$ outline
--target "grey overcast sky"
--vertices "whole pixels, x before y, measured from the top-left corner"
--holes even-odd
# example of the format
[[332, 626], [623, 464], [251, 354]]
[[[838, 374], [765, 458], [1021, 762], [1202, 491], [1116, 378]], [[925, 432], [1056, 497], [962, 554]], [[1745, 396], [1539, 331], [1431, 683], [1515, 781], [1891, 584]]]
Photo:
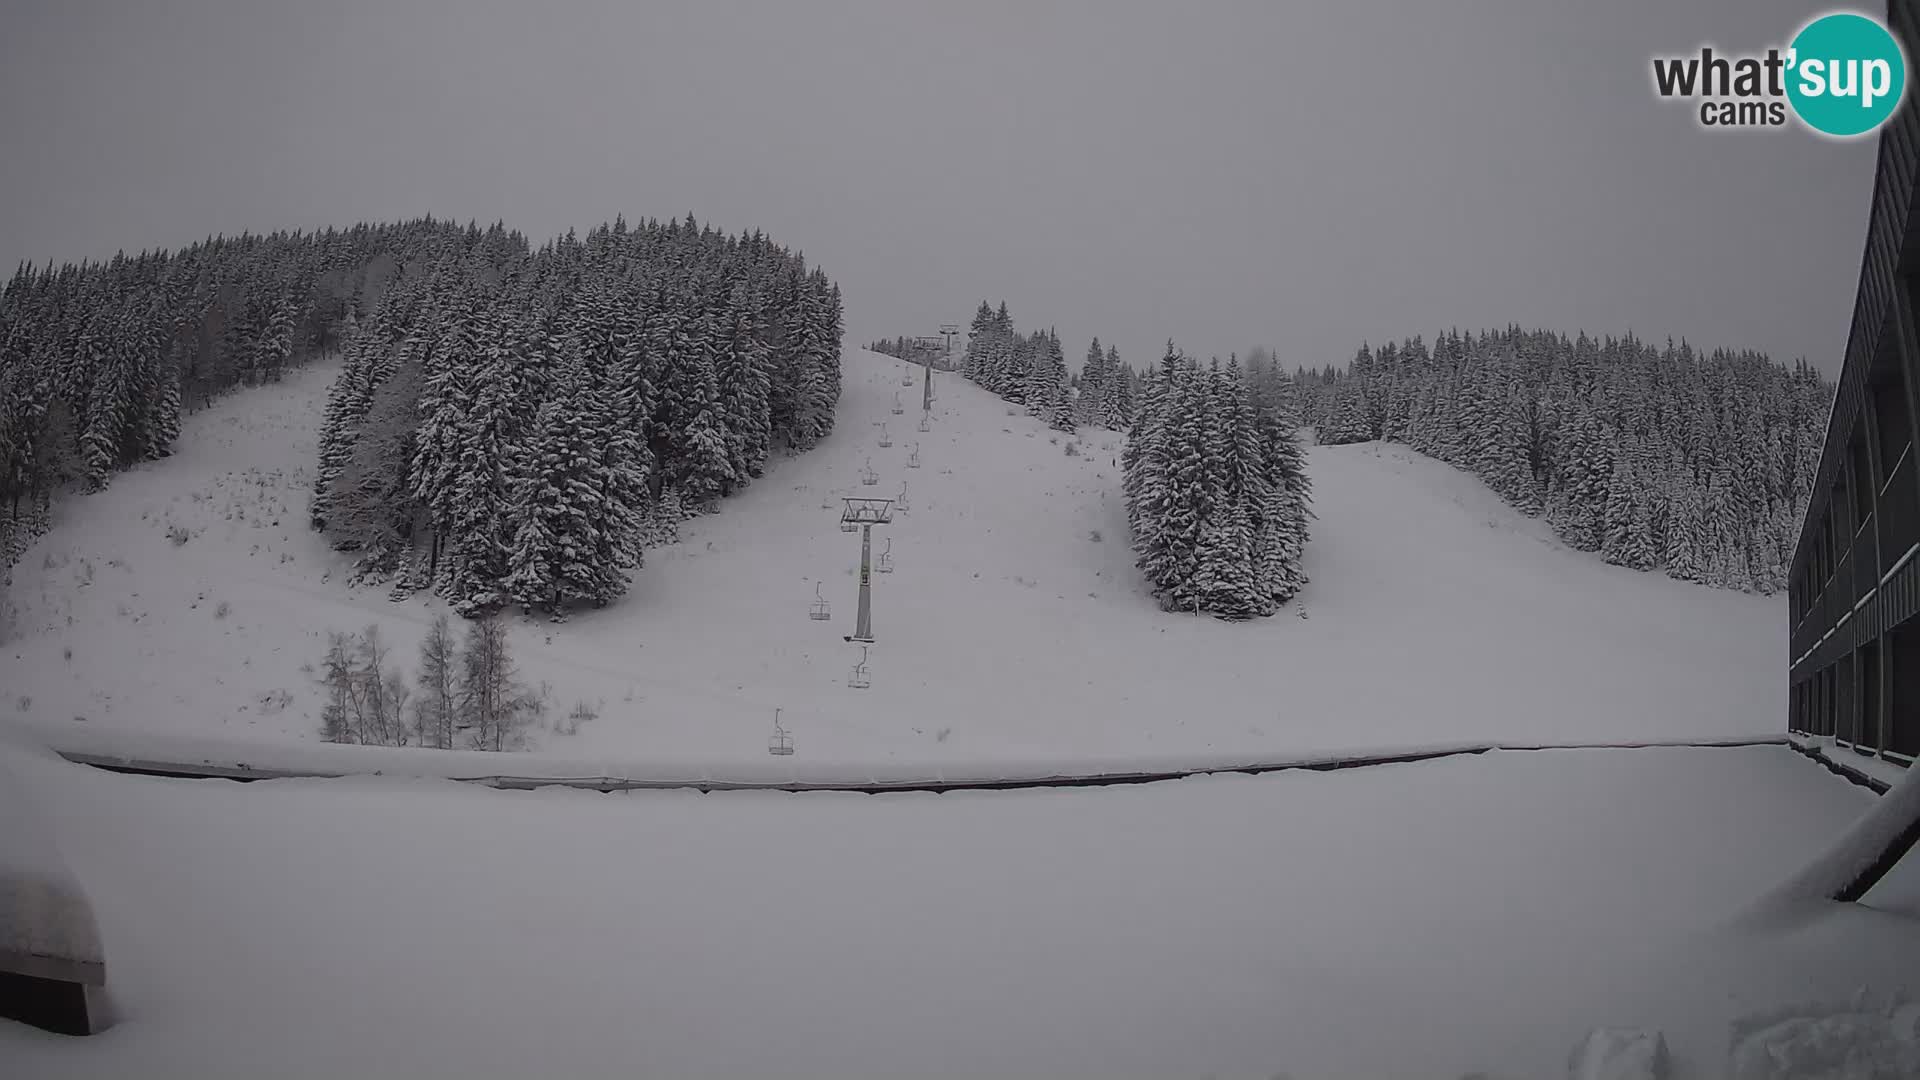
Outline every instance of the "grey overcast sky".
[[1057, 325], [1072, 358], [1097, 334], [1145, 366], [1169, 337], [1202, 356], [1270, 343], [1290, 365], [1345, 362], [1359, 341], [1512, 323], [1763, 349], [1837, 371], [1857, 279], [1874, 158], [1872, 139], [1840, 145], [1796, 130], [1719, 135], [1698, 131], [1687, 107], [1654, 99], [1650, 54], [1782, 44], [1819, 6], [1775, 0], [1491, 0], [1441, 3], [975, 0], [675, 0], [341, 0], [7, 0], [0, 7], [0, 264], [97, 257], [228, 233], [433, 215], [504, 221], [538, 240], [612, 218], [693, 214], [728, 230], [761, 226], [841, 282], [854, 341], [966, 322], [980, 298], [1006, 299], [1021, 326]]

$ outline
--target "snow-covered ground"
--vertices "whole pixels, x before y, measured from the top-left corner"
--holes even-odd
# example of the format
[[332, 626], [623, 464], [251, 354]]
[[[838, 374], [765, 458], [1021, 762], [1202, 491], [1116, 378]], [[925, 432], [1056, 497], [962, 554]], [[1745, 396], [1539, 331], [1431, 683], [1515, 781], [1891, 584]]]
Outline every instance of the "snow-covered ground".
[[[502, 792], [444, 783], [370, 778], [242, 784], [126, 778], [25, 754], [11, 764], [95, 904], [120, 1025], [101, 1037], [75, 1041], [0, 1023], [0, 1074], [12, 1076], [1270, 1076], [1535, 1080], [1566, 1075], [1569, 1052], [1595, 1027], [1662, 1031], [1678, 1078], [1726, 1077], [1739, 1019], [1745, 1061], [1770, 1061], [1760, 1039], [1812, 1061], [1845, 1045], [1911, 1056], [1913, 1016], [1875, 1004], [1920, 970], [1920, 869], [1911, 860], [1858, 907], [1838, 907], [1792, 930], [1732, 931], [1725, 920], [1844, 829], [1875, 798], [1783, 747], [1513, 752], [1345, 772], [1214, 778], [1119, 788], [929, 795]], [[1741, 1076], [1867, 1078], [1911, 1073], [1770, 1068]], [[1864, 1010], [1846, 1008], [1863, 985], [1874, 995]]]
[[[551, 683], [558, 712], [586, 699], [601, 712], [578, 736], [544, 735], [547, 750], [575, 757], [762, 759], [777, 707], [804, 762], [1007, 760], [1068, 762], [1163, 753], [1286, 754], [1460, 740], [1566, 741], [1780, 733], [1782, 724], [1784, 601], [1719, 592], [1607, 566], [1554, 542], [1542, 523], [1515, 515], [1473, 478], [1395, 446], [1314, 448], [1317, 523], [1307, 557], [1313, 585], [1280, 617], [1241, 626], [1158, 612], [1142, 591], [1127, 548], [1115, 433], [1083, 430], [1078, 448], [957, 377], [939, 376], [934, 430], [917, 433], [919, 385], [902, 386], [899, 361], [852, 349], [837, 432], [818, 451], [785, 461], [717, 514], [688, 524], [683, 543], [651, 552], [627, 600], [560, 625], [518, 619], [513, 640], [527, 678]], [[228, 399], [189, 420], [179, 454], [118, 477], [106, 493], [63, 503], [57, 525], [16, 567], [0, 636], [0, 717], [35, 724], [283, 740], [315, 740], [320, 695], [311, 678], [329, 632], [379, 623], [407, 665], [438, 601], [345, 586], [347, 563], [304, 525], [316, 427], [332, 370], [324, 366]], [[858, 538], [837, 529], [841, 495], [896, 495], [906, 481], [911, 508], [877, 533], [876, 549], [891, 541], [897, 572], [876, 575], [871, 689], [849, 689]], [[831, 622], [807, 619], [817, 582], [834, 607]], [[858, 472], [870, 459], [881, 483], [863, 487]], [[884, 421], [894, 446], [876, 445]], [[905, 467], [917, 445], [924, 467]]]

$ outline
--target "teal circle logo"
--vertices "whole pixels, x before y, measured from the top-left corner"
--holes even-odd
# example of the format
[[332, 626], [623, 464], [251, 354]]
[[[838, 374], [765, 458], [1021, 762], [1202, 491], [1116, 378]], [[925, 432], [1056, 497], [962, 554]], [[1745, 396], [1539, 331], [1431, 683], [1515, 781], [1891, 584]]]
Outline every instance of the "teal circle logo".
[[1790, 43], [1787, 95], [1796, 114], [1811, 128], [1828, 136], [1851, 137], [1876, 131], [1902, 102], [1906, 85], [1906, 60], [1900, 44], [1880, 22], [1861, 14], [1842, 12], [1825, 15], [1807, 24]]

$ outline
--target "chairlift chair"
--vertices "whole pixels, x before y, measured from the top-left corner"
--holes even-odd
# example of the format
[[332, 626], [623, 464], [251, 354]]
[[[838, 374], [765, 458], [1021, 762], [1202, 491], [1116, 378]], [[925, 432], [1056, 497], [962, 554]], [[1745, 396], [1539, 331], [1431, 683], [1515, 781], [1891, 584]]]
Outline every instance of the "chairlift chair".
[[918, 430], [921, 432], [929, 432], [931, 429], [931, 417], [929, 412], [924, 412], [918, 423]]
[[911, 507], [909, 502], [907, 490], [907, 483], [903, 481], [900, 493], [894, 501], [894, 504], [897, 509], [904, 511], [910, 511]]
[[903, 374], [901, 378], [901, 384], [904, 386], [911, 386], [913, 381], [913, 375], [911, 369], [907, 369]]
[[886, 425], [884, 423], [880, 425], [881, 429], [881, 433], [878, 441], [878, 445], [883, 448], [890, 448], [892, 445], [892, 441]]
[[821, 595], [821, 583], [816, 581], [816, 595], [814, 601], [810, 604], [809, 619], [816, 621], [830, 621], [830, 606], [828, 600]]
[[895, 570], [890, 552], [891, 546], [891, 539], [889, 536], [886, 547], [876, 560], [875, 570], [880, 573], [891, 573]]
[[853, 668], [848, 678], [847, 684], [850, 688], [861, 689], [869, 688], [871, 684], [868, 666], [868, 653], [867, 646], [862, 646], [862, 659]]
[[917, 469], [921, 467], [919, 445], [916, 441], [913, 451], [911, 452], [907, 461], [907, 467], [911, 469]]
[[877, 473], [871, 468], [870, 457], [861, 472], [861, 478], [863, 486], [877, 486], [878, 480]]
[[895, 415], [900, 415], [904, 413], [904, 407], [900, 399], [898, 392], [896, 391], [891, 409], [891, 413]]
[[782, 756], [791, 756], [794, 752], [791, 734], [780, 725], [779, 717], [782, 710], [777, 708], [775, 713], [774, 724], [774, 732], [769, 741], [768, 751], [771, 755]]

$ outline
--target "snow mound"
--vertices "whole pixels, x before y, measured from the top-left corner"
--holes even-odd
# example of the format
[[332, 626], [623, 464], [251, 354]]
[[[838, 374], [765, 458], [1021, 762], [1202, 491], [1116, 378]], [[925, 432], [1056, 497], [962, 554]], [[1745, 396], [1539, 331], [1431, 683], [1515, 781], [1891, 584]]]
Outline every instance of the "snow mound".
[[[1238, 625], [1158, 611], [1132, 566], [1118, 460], [1124, 436], [1096, 428], [1065, 436], [952, 374], [936, 373], [929, 431], [918, 431], [921, 373], [891, 358], [855, 349], [846, 355], [836, 431], [813, 452], [774, 460], [765, 476], [647, 556], [628, 598], [560, 624], [515, 616], [511, 642], [524, 680], [551, 685], [554, 717], [584, 702], [598, 716], [574, 734], [535, 732], [540, 748], [570, 758], [764, 762], [776, 707], [801, 763], [1077, 762], [1183, 754], [1269, 758], [1459, 741], [1516, 743], [1732, 737], [1779, 733], [1785, 600], [1717, 591], [1606, 565], [1555, 540], [1542, 522], [1518, 515], [1476, 479], [1397, 445], [1312, 447], [1315, 512], [1306, 590], [1276, 617]], [[321, 693], [313, 677], [329, 633], [377, 625], [407, 668], [439, 600], [346, 586], [350, 562], [305, 526], [315, 438], [333, 368], [320, 366], [224, 400], [188, 418], [176, 455], [117, 476], [107, 492], [62, 503], [54, 526], [16, 565], [0, 630], [0, 720], [277, 742], [318, 740]], [[843, 496], [909, 496], [873, 544], [893, 568], [874, 575], [870, 689], [849, 688], [860, 538], [838, 529]], [[817, 587], [832, 607], [828, 621], [808, 618]]]
[[1569, 1080], [1665, 1080], [1669, 1076], [1670, 1062], [1664, 1035], [1658, 1031], [1631, 1029], [1602, 1028], [1592, 1031], [1575, 1049], [1569, 1061]]
[[0, 746], [0, 971], [99, 985], [104, 979], [104, 958], [93, 910], [61, 855], [46, 824], [28, 802], [26, 792], [14, 776], [5, 757], [12, 752]]
[[1734, 1024], [1728, 1071], [1729, 1080], [1910, 1080], [1920, 1076], [1920, 1005], [1908, 1004], [1897, 994], [1876, 1008], [1864, 992], [1849, 1006], [1783, 1010], [1743, 1018]]

